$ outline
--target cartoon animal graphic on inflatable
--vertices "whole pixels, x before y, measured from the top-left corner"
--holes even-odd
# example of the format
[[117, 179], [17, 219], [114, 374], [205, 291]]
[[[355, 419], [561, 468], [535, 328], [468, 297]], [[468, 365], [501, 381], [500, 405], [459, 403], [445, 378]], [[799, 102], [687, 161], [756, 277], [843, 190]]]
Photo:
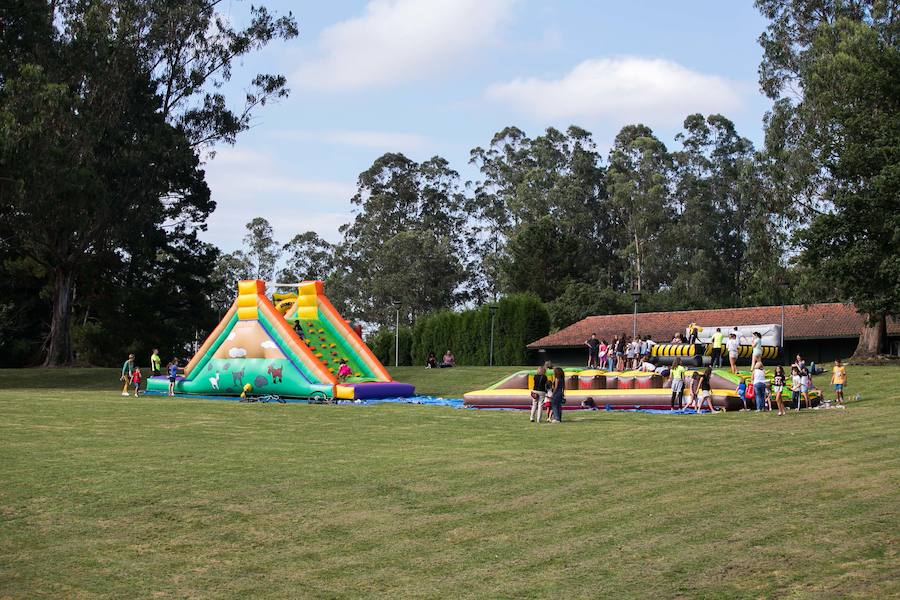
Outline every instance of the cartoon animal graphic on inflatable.
[[219, 390], [219, 383], [220, 373], [217, 372], [215, 376], [209, 378], [209, 381], [214, 391], [215, 390]]
[[243, 377], [245, 372], [245, 368], [243, 368], [239, 371], [232, 371], [233, 384], [239, 385], [243, 385]]
[[282, 381], [283, 367], [279, 367], [277, 368], [273, 365], [269, 365], [267, 371], [271, 375], [273, 383], [278, 383]]

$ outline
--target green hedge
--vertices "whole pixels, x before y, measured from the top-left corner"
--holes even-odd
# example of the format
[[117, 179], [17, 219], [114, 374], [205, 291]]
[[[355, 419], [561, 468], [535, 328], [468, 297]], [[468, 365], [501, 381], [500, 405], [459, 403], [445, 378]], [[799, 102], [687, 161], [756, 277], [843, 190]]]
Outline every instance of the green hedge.
[[[429, 352], [434, 351], [439, 361], [446, 350], [451, 349], [459, 365], [487, 365], [489, 361], [490, 333], [490, 313], [487, 305], [476, 309], [459, 312], [446, 311], [420, 318], [414, 327], [412, 337], [411, 358], [414, 364], [425, 364]], [[499, 301], [494, 326], [494, 365], [520, 365], [529, 363], [529, 354], [525, 345], [549, 333], [550, 321], [547, 310], [537, 297], [529, 294], [518, 294], [508, 296]]]
[[[396, 334], [394, 329], [381, 329], [367, 338], [366, 343], [379, 360], [386, 366], [393, 366], [395, 363], [394, 357], [397, 340], [395, 338]], [[401, 327], [399, 333], [399, 364], [405, 366], [411, 365], [412, 329], [408, 327]]]

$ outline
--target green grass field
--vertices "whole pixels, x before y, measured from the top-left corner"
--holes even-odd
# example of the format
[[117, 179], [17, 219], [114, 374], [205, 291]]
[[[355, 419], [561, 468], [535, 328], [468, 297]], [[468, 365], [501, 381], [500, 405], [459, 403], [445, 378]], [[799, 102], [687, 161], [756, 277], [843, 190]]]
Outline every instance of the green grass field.
[[[567, 413], [563, 425], [530, 425], [526, 413], [401, 405], [359, 406], [255, 405], [180, 398], [122, 398], [113, 370], [0, 372], [0, 598], [186, 597], [337, 598], [352, 597], [759, 598], [900, 597], [900, 367], [850, 367], [849, 397], [861, 392], [862, 401], [841, 409], [786, 415], [742, 413], [698, 417], [596, 412]], [[418, 385], [419, 393], [452, 396], [491, 383], [513, 369], [461, 368], [440, 371], [406, 368], [395, 374]]]

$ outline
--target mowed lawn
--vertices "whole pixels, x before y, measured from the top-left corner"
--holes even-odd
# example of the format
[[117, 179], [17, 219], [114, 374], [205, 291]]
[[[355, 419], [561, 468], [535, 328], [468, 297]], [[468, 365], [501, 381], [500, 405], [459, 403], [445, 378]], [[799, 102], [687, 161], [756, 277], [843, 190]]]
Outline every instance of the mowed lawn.
[[[571, 411], [562, 425], [530, 425], [526, 413], [402, 405], [356, 406], [256, 405], [182, 398], [122, 398], [112, 370], [0, 372], [0, 598], [184, 597], [297, 598], [391, 597], [471, 598], [900, 597], [900, 367], [850, 367], [849, 396], [863, 395], [845, 410], [805, 411], [778, 418], [773, 414], [736, 413], [698, 417]], [[397, 369], [398, 378], [416, 382], [420, 393], [453, 396], [495, 381], [511, 368], [435, 370]]]

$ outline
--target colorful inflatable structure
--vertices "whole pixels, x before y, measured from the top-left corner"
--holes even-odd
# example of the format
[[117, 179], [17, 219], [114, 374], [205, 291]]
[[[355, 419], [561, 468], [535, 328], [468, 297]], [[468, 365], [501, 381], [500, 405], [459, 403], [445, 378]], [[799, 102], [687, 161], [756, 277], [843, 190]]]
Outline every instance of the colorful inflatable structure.
[[[280, 295], [278, 309], [265, 294], [265, 283], [257, 280], [239, 282], [237, 299], [185, 368], [175, 387], [177, 393], [209, 395], [271, 394], [288, 397], [322, 400], [405, 397], [414, 395], [413, 385], [394, 382], [381, 363], [337, 311], [325, 295], [322, 281], [301, 282], [295, 294]], [[168, 386], [167, 377], [150, 377], [147, 390], [165, 392]], [[338, 366], [343, 358], [349, 366], [352, 374], [342, 382], [337, 378]], [[302, 337], [294, 328], [298, 321]]]
[[[591, 399], [598, 408], [609, 407], [613, 409], [669, 409], [671, 405], [671, 380], [658, 374], [640, 371], [619, 372], [590, 369], [566, 369], [566, 402], [565, 409], [578, 409], [585, 400]], [[534, 371], [523, 370], [515, 373], [486, 389], [464, 394], [464, 405], [468, 407], [491, 408], [530, 409], [532, 401], [530, 394], [533, 384]], [[727, 410], [738, 410], [744, 406], [736, 391], [742, 377], [746, 380], [750, 374], [734, 375], [729, 370], [715, 369], [711, 378], [713, 406]], [[819, 392], [810, 392], [811, 399], [818, 400]], [[790, 401], [790, 390], [784, 394], [785, 402]], [[690, 378], [694, 371], [687, 371], [686, 377]], [[690, 394], [685, 392], [685, 402]]]
[[[654, 364], [671, 364], [677, 356], [684, 365], [698, 366], [712, 363], [712, 338], [717, 328], [727, 338], [728, 334], [734, 333], [740, 342], [737, 359], [740, 364], [749, 364], [752, 356], [752, 346], [750, 342], [754, 332], [760, 333], [762, 344], [762, 361], [775, 361], [780, 358], [782, 342], [782, 329], [780, 325], [768, 324], [737, 326], [700, 326], [695, 323], [685, 329], [685, 339], [690, 339], [692, 327], [697, 335], [697, 343], [671, 343], [655, 344], [650, 350]], [[729, 363], [727, 352], [723, 346], [723, 363]]]
[[[666, 365], [671, 364], [677, 356], [681, 360], [682, 364], [696, 366], [710, 364], [712, 353], [712, 343], [698, 342], [694, 344], [685, 343], [681, 344], [656, 344], [649, 350], [654, 364]], [[762, 345], [762, 360], [767, 361], [774, 361], [780, 357], [780, 348], [776, 346]], [[749, 364], [753, 349], [751, 345], [741, 344], [738, 349], [738, 359], [741, 364]], [[728, 363], [727, 350], [722, 361]]]

